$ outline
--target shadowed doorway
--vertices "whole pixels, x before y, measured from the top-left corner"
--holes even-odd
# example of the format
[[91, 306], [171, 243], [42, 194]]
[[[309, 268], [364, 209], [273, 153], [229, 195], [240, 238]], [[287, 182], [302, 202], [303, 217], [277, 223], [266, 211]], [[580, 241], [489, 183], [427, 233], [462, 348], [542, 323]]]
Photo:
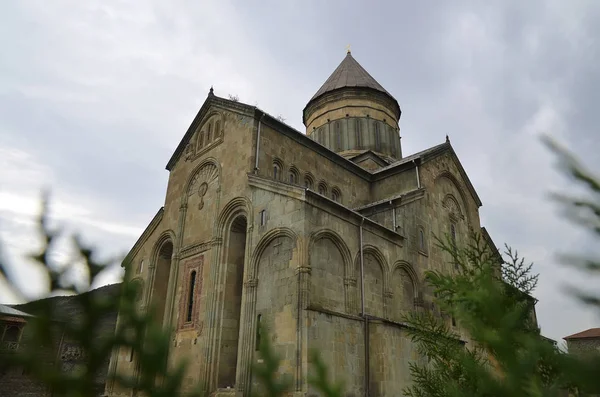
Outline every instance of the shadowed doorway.
[[229, 232], [227, 251], [225, 284], [224, 295], [224, 303], [221, 338], [218, 380], [218, 388], [235, 387], [238, 346], [240, 326], [240, 319], [244, 266], [247, 222], [245, 216], [238, 216], [232, 223]]

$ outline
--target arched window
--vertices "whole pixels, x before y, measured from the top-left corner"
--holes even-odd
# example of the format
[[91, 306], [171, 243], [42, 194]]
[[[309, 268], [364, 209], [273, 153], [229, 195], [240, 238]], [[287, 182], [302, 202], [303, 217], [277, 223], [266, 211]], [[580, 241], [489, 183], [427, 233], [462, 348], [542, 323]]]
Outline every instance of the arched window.
[[257, 317], [256, 330], [256, 339], [255, 350], [258, 351], [260, 347], [261, 341], [261, 320], [262, 315], [260, 313]]
[[305, 176], [304, 180], [304, 184], [307, 189], [313, 189], [314, 181], [314, 180], [309, 172]]
[[424, 252], [425, 252], [425, 246], [426, 248], [425, 239], [424, 230], [420, 228], [419, 231], [419, 249]]
[[[457, 248], [456, 243], [456, 227], [454, 223], [451, 223], [450, 226], [450, 236], [451, 240], [452, 248], [455, 249]], [[458, 261], [453, 258], [454, 266], [455, 269], [458, 269], [459, 267]]]
[[323, 182], [321, 182], [318, 187], [318, 193], [324, 196], [327, 195], [327, 187], [325, 183]]
[[187, 308], [186, 322], [191, 322], [193, 318], [194, 293], [196, 281], [196, 272], [195, 270], [191, 272], [190, 279], [189, 289], [188, 293]]
[[281, 180], [281, 169], [282, 169], [281, 165], [279, 161], [275, 160], [273, 163], [273, 179], [276, 180]]
[[211, 142], [212, 134], [212, 122], [208, 124], [208, 126], [206, 138], [206, 142], [207, 144]]
[[137, 270], [137, 274], [141, 274], [143, 272], [144, 266], [144, 259], [141, 259], [138, 266]]
[[341, 200], [341, 194], [340, 190], [336, 187], [334, 187], [333, 189], [332, 187], [331, 197], [333, 201], [340, 202]]
[[292, 166], [289, 171], [288, 175], [288, 179], [290, 184], [297, 185], [298, 183], [298, 171]]

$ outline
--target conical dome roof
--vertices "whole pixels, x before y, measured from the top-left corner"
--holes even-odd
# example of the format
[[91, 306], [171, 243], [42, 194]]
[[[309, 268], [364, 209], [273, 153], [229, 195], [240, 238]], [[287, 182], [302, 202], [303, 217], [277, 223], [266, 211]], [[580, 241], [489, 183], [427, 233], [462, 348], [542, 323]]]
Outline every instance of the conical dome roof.
[[324, 94], [337, 89], [348, 87], [360, 87], [372, 89], [383, 93], [393, 98], [393, 96], [382, 87], [358, 62], [354, 59], [349, 51], [348, 51], [346, 56], [331, 75], [311, 99], [309, 102], [314, 100]]

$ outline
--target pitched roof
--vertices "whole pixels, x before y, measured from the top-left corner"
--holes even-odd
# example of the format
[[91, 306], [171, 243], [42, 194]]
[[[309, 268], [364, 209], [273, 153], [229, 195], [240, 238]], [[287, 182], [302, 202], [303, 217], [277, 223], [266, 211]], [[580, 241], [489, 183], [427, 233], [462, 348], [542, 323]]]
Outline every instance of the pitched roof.
[[9, 306], [3, 305], [0, 304], [0, 315], [12, 316], [19, 317], [31, 317], [33, 316], [29, 314], [19, 310], [13, 308]]
[[587, 330], [568, 336], [562, 338], [566, 340], [575, 339], [596, 338], [600, 338], [600, 328], [592, 328]]
[[383, 93], [393, 98], [393, 96], [382, 87], [356, 60], [352, 56], [349, 51], [346, 56], [331, 75], [311, 99], [309, 102], [326, 93], [334, 90], [346, 87], [358, 87], [369, 88]]

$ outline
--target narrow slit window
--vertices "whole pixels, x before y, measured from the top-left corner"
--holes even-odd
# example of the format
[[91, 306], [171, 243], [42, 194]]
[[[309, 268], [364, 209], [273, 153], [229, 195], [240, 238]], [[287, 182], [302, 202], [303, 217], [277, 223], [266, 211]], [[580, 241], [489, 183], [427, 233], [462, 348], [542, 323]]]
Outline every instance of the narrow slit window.
[[212, 123], [209, 123], [207, 131], [207, 134], [206, 138], [207, 144], [210, 143], [212, 136]]
[[423, 252], [425, 249], [425, 240], [424, 233], [423, 229], [420, 229], [419, 232], [419, 247]]
[[220, 132], [221, 128], [220, 130], [220, 121], [217, 121], [215, 127], [215, 137], [217, 137], [221, 135]]
[[357, 146], [358, 148], [362, 148], [362, 140], [360, 128], [360, 120], [357, 119], [356, 122], [356, 138]]
[[[451, 223], [450, 226], [450, 232], [451, 242], [453, 250], [455, 250], [457, 249], [456, 244], [456, 227], [454, 223]], [[457, 269], [459, 268], [459, 265], [457, 260], [453, 258], [454, 264], [454, 268]]]
[[260, 347], [261, 341], [261, 322], [262, 316], [260, 313], [257, 317], [256, 332], [256, 339], [255, 350], [258, 351]]
[[192, 271], [190, 279], [189, 290], [188, 301], [187, 314], [186, 321], [191, 323], [193, 316], [194, 291], [196, 280], [196, 271]]
[[380, 126], [379, 124], [376, 120], [375, 123], [375, 146], [377, 151], [380, 151], [381, 149], [381, 145]]
[[266, 222], [266, 210], [261, 210], [260, 213], [260, 226], [265, 226]]

